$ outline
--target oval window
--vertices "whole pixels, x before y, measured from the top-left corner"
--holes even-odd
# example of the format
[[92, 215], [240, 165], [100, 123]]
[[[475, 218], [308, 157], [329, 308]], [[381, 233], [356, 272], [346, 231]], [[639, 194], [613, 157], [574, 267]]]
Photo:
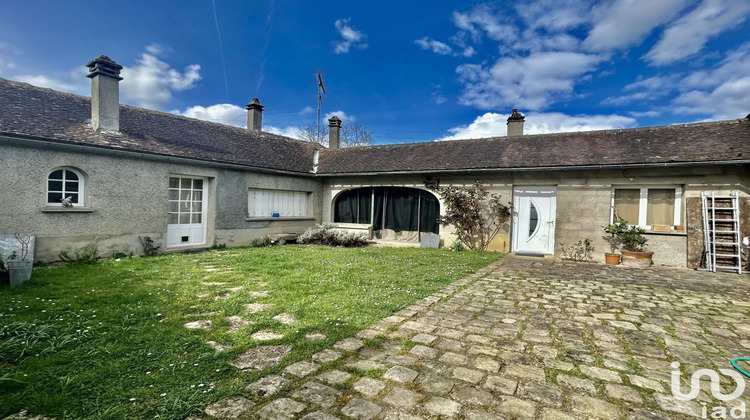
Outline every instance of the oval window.
[[536, 207], [532, 200], [530, 202], [529, 221], [529, 232], [528, 234], [529, 238], [533, 236], [538, 226], [539, 222], [538, 212]]

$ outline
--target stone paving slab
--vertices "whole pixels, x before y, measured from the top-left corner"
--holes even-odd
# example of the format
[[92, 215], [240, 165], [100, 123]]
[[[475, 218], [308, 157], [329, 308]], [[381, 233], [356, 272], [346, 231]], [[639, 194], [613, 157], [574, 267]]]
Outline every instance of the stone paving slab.
[[[247, 387], [248, 404], [241, 404], [244, 418], [369, 419], [453, 418], [460, 419], [665, 419], [700, 418], [702, 407], [733, 407], [744, 403], [750, 407], [750, 386], [738, 400], [725, 403], [712, 396], [709, 380], [702, 381], [700, 394], [695, 401], [678, 401], [671, 393], [672, 362], [680, 362], [682, 392], [688, 392], [690, 375], [698, 369], [731, 369], [728, 358], [750, 356], [750, 277], [662, 268], [634, 269], [509, 256], [384, 319], [283, 372], [288, 378], [270, 375]], [[269, 346], [262, 358], [250, 351], [240, 358], [253, 364], [260, 358], [265, 367], [279, 362], [289, 349]], [[732, 390], [730, 379], [722, 379], [724, 394]]]

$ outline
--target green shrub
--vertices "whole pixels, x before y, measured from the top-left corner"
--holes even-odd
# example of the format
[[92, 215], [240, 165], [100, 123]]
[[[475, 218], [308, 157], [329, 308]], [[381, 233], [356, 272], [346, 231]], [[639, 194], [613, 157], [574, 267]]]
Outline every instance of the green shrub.
[[622, 245], [622, 249], [630, 251], [641, 252], [645, 251], [646, 247], [647, 239], [643, 235], [645, 230], [636, 226], [630, 226], [629, 229], [624, 231], [619, 234]]
[[461, 241], [455, 241], [450, 245], [449, 249], [452, 251], [458, 251], [456, 252], [464, 251], [467, 249], [466, 248]]
[[269, 236], [261, 236], [261, 237], [253, 239], [250, 244], [251, 247], [267, 247], [273, 245], [273, 242]]
[[563, 243], [560, 244], [564, 258], [570, 260], [577, 262], [591, 261], [592, 259], [591, 253], [594, 251], [594, 247], [591, 244], [591, 239], [586, 238], [581, 240], [574, 244], [569, 248]]
[[297, 242], [305, 244], [316, 244], [328, 246], [357, 247], [362, 247], [367, 245], [369, 241], [364, 234], [343, 231], [338, 229], [334, 224], [323, 224], [309, 229], [299, 236]]
[[94, 243], [82, 248], [71, 251], [62, 250], [58, 255], [60, 260], [68, 263], [85, 264], [92, 264], [98, 262], [99, 257], [98, 246]]

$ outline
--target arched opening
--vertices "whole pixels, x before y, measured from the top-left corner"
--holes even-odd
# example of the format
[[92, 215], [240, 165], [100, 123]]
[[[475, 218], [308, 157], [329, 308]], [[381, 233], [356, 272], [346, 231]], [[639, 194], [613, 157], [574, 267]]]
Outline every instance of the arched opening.
[[345, 223], [372, 224], [374, 236], [379, 239], [414, 241], [420, 241], [422, 234], [439, 234], [438, 218], [439, 214], [439, 201], [432, 193], [421, 189], [401, 187], [370, 187], [347, 190], [338, 195], [334, 201], [334, 223]]

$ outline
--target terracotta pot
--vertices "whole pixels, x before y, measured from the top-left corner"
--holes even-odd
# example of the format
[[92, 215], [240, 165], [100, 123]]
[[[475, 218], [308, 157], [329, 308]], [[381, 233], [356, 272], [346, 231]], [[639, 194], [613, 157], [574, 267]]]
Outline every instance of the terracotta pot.
[[616, 265], [620, 264], [620, 257], [622, 257], [618, 254], [613, 254], [605, 253], [605, 263], [608, 265]]
[[622, 250], [622, 261], [623, 265], [635, 267], [642, 268], [650, 267], [653, 263], [652, 258], [654, 251], [645, 251], [641, 252], [635, 251]]

